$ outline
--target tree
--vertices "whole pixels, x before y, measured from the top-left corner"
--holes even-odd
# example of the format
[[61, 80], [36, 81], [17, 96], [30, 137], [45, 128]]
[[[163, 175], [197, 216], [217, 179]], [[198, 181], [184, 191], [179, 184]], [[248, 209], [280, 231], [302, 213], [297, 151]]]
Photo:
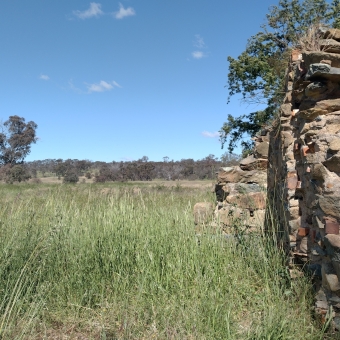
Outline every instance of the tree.
[[36, 143], [37, 139], [36, 134], [37, 124], [32, 121], [25, 123], [25, 119], [22, 117], [16, 116], [10, 116], [8, 120], [3, 123], [1, 127], [0, 138], [0, 164], [4, 165], [11, 164], [9, 165], [22, 164], [26, 156], [30, 153], [31, 149], [31, 144]]
[[78, 182], [79, 180], [78, 174], [75, 168], [71, 168], [66, 171], [66, 172], [63, 179], [63, 183], [70, 183], [74, 184]]
[[228, 115], [227, 120], [220, 130], [222, 149], [227, 140], [230, 154], [240, 141], [244, 151], [251, 149], [253, 145], [252, 141], [246, 137], [254, 137], [264, 124], [268, 124], [276, 115], [285, 93], [284, 84], [285, 72], [288, 62], [291, 49], [296, 46], [312, 25], [331, 24], [336, 28], [340, 28], [340, 0], [333, 0], [331, 4], [323, 0], [279, 0], [278, 5], [270, 8], [261, 31], [249, 39], [244, 52], [236, 59], [228, 56], [229, 70], [227, 86], [229, 92], [228, 103], [234, 94], [241, 94], [244, 102], [248, 104], [264, 104], [267, 108], [236, 117]]
[[19, 182], [26, 181], [31, 178], [31, 176], [27, 168], [24, 164], [16, 164], [14, 165], [8, 164], [4, 165], [0, 168], [0, 179], [5, 181], [7, 183], [12, 184], [15, 182]]

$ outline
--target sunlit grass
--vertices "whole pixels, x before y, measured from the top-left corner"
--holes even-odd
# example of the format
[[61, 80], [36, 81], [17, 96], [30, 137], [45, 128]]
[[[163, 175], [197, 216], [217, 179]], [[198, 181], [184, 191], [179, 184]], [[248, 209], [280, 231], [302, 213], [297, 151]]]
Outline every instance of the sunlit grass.
[[146, 186], [139, 189], [122, 185], [106, 187], [102, 185], [54, 185], [21, 185], [15, 186], [3, 186], [0, 217], [0, 260], [1, 339], [56, 339], [63, 334], [68, 334], [71, 340], [81, 333], [87, 339], [300, 339], [321, 339], [321, 333], [314, 328], [310, 315], [309, 285], [305, 279], [291, 282], [282, 257], [259, 233], [239, 239], [229, 238], [208, 227], [199, 236], [195, 234], [192, 212], [193, 205], [198, 201], [213, 201], [213, 196], [205, 190]]

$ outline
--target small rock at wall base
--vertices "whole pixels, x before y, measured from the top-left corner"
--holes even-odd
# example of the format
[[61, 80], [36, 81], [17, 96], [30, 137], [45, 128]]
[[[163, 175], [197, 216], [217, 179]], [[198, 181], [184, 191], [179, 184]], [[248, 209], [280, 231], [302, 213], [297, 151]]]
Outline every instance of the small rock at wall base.
[[213, 214], [214, 210], [213, 204], [209, 202], [199, 202], [194, 205], [194, 218], [195, 224], [204, 223], [206, 223], [210, 221]]

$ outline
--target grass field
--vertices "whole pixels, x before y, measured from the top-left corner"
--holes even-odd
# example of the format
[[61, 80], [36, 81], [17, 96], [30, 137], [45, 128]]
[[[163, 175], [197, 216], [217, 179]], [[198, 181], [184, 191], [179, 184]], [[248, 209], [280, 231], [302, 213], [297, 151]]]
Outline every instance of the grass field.
[[196, 235], [192, 215], [193, 205], [199, 201], [214, 201], [210, 183], [204, 182], [194, 187], [180, 183], [172, 185], [153, 182], [145, 184], [83, 184], [71, 185], [41, 184], [1, 185], [0, 236], [0, 309], [0, 339], [224, 339], [323, 339], [322, 333], [313, 321], [311, 315], [310, 282], [305, 278], [290, 281], [282, 254], [259, 234], [227, 238], [217, 231], [206, 227], [200, 235]]

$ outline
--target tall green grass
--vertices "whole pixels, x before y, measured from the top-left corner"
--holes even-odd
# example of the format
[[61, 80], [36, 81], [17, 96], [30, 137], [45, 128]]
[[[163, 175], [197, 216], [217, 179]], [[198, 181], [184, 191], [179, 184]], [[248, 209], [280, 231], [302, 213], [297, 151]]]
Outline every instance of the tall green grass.
[[71, 337], [81, 334], [90, 339], [311, 339], [321, 339], [323, 334], [314, 327], [310, 314], [309, 282], [304, 279], [292, 282], [288, 276], [283, 255], [259, 234], [228, 238], [207, 226], [199, 236], [195, 234], [192, 212], [193, 205], [198, 201], [213, 200], [211, 194], [199, 190], [144, 187], [140, 190], [123, 186], [107, 188], [94, 185], [22, 186], [3, 186], [0, 217], [0, 311], [1, 339], [54, 339], [59, 334], [67, 334]]

